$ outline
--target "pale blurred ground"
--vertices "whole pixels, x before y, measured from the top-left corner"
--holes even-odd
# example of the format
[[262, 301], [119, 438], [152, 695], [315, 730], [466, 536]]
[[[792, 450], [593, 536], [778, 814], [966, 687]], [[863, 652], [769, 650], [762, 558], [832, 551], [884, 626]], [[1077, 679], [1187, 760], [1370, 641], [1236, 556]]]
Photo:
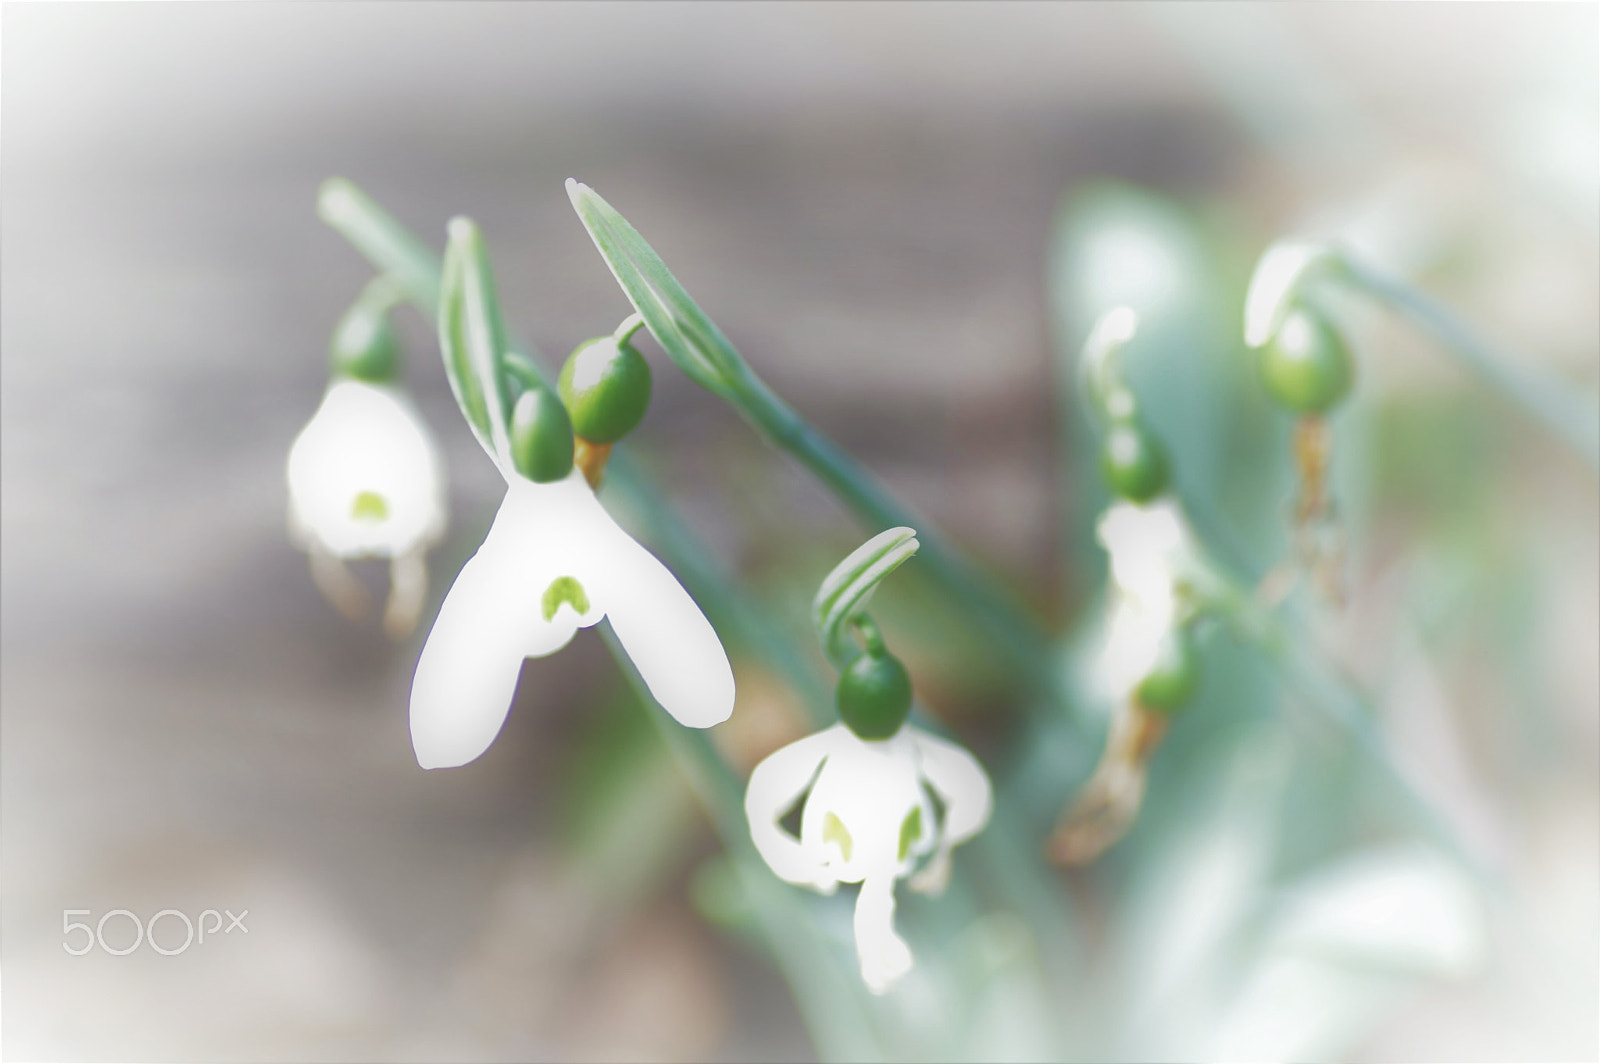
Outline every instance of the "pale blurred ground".
[[[1593, 385], [1597, 337], [1593, 116], [1596, 10], [1562, 5], [930, 5], [425, 4], [7, 5], [3, 13], [3, 639], [4, 1051], [10, 1059], [789, 1059], [813, 1052], [777, 975], [698, 921], [682, 883], [713, 844], [679, 786], [666, 782], [657, 831], [682, 849], [651, 888], [620, 902], [581, 877], [556, 843], [565, 761], [588, 704], [616, 689], [615, 669], [592, 637], [529, 670], [504, 736], [472, 767], [424, 774], [411, 759], [404, 702], [417, 647], [344, 623], [318, 596], [283, 531], [282, 457], [320, 395], [325, 337], [367, 269], [313, 214], [315, 187], [328, 174], [351, 176], [431, 240], [451, 213], [472, 213], [486, 230], [514, 325], [553, 358], [614, 324], [626, 308], [561, 192], [568, 175], [590, 183], [637, 224], [765, 377], [904, 495], [1050, 610], [1061, 534], [1043, 272], [1051, 211], [1073, 183], [1112, 176], [1185, 197], [1228, 202], [1243, 245], [1257, 248], [1320, 202], [1344, 202], [1409, 174], [1423, 189], [1385, 217], [1404, 231], [1407, 203], [1470, 218], [1483, 202], [1515, 204], [1472, 238], [1527, 268], [1455, 297], [1480, 323]], [[1568, 759], [1550, 781], [1496, 781], [1520, 806], [1497, 830], [1552, 939], [1573, 944], [1546, 1015], [1499, 1003], [1493, 983], [1433, 992], [1367, 1043], [1366, 1059], [1503, 1058], [1529, 1025], [1549, 1024], [1552, 1055], [1593, 1056], [1595, 1036], [1558, 1003], [1595, 994], [1596, 858], [1596, 504], [1590, 486], [1560, 470], [1503, 507], [1547, 507], [1551, 565], [1573, 566], [1548, 655]], [[849, 545], [851, 526], [804, 477], [764, 456], [734, 417], [657, 360], [657, 399], [642, 434], [697, 524], [739, 566], [767, 562], [779, 530]], [[1209, 41], [1223, 57], [1261, 31], [1295, 44], [1333, 87], [1305, 91], [1339, 135], [1250, 128], [1231, 115], [1193, 57]], [[174, 957], [63, 954], [60, 910], [249, 908], [249, 930]], [[497, 500], [496, 478], [459, 422], [425, 329], [408, 317], [410, 380], [449, 453], [457, 520], [435, 563], [446, 576], [474, 547]], [[1450, 382], [1424, 356], [1379, 378]]]

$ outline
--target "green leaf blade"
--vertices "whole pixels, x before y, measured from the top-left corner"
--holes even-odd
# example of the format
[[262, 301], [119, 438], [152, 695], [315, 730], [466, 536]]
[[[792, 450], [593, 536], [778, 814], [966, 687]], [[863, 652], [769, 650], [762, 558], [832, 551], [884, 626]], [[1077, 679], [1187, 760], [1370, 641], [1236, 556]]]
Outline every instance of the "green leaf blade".
[[686, 375], [711, 392], [726, 397], [737, 380], [748, 372], [736, 349], [675, 278], [658, 254], [628, 221], [589, 187], [569, 178], [567, 189], [575, 210], [609, 268], [663, 350]]

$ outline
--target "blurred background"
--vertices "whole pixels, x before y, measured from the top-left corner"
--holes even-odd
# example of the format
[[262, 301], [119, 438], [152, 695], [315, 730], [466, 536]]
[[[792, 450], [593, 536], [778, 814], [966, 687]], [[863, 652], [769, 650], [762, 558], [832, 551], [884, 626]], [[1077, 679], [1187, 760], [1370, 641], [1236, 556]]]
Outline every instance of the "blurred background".
[[[1244, 285], [1259, 251], [1285, 233], [1330, 234], [1454, 308], [1486, 339], [1593, 395], [1600, 375], [1600, 16], [1592, 5], [414, 4], [8, 5], [4, 12], [0, 355], [2, 1047], [9, 1060], [780, 1060], [867, 1055], [810, 1024], [749, 921], [696, 799], [594, 633], [525, 668], [506, 731], [468, 767], [424, 773], [409, 746], [405, 699], [423, 632], [398, 645], [324, 603], [285, 534], [284, 455], [322, 394], [328, 333], [372, 271], [313, 211], [323, 178], [349, 176], [437, 248], [457, 212], [483, 225], [512, 325], [551, 365], [629, 312], [561, 189], [567, 176], [588, 182], [636, 225], [762, 377], [1019, 597], [1072, 661], [1100, 611], [1105, 565], [1091, 528], [1103, 504], [1070, 363], [1096, 313], [1129, 301], [1151, 322], [1126, 366], [1196, 518], [1244, 577], [1260, 578], [1287, 549], [1290, 420], [1267, 404], [1238, 335]], [[1016, 681], [911, 566], [878, 597], [881, 619], [928, 703], [1034, 819], [1012, 825], [1041, 896], [1077, 945], [1057, 956], [1029, 917], [977, 893], [971, 922], [944, 932], [939, 902], [904, 901], [900, 922], [928, 973], [878, 1025], [877, 1055], [929, 1059], [1593, 1060], [1600, 998], [1600, 497], [1593, 471], [1403, 321], [1359, 303], [1344, 309], [1360, 367], [1357, 397], [1335, 421], [1335, 483], [1351, 551], [1347, 608], [1307, 606], [1308, 630], [1370, 700], [1405, 778], [1492, 875], [1486, 886], [1429, 847], [1349, 744], [1313, 720], [1250, 649], [1215, 634], [1200, 695], [1157, 754], [1141, 820], [1099, 863], [1066, 873], [1042, 860], [1043, 837], [1098, 755], [1092, 742], [1036, 739]], [[657, 390], [633, 449], [687, 522], [825, 677], [804, 610], [819, 578], [871, 532], [645, 341]], [[434, 604], [487, 529], [503, 487], [454, 408], [429, 328], [406, 310], [407, 382], [448, 455], [454, 523], [434, 558]], [[247, 927], [174, 956], [64, 952], [62, 911], [248, 909]], [[741, 767], [805, 730], [800, 698], [729, 633], [741, 694], [717, 743]], [[988, 973], [957, 1041], [932, 1033], [946, 970]]]

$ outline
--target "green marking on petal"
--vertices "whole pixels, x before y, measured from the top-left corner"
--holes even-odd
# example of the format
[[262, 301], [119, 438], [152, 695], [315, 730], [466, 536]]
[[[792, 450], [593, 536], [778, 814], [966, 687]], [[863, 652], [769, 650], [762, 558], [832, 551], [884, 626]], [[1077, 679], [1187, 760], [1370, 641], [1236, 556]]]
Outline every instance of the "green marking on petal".
[[853, 841], [849, 831], [835, 813], [830, 811], [825, 814], [822, 832], [823, 843], [836, 842], [839, 846], [843, 860], [847, 862], [851, 860]]
[[386, 500], [379, 494], [369, 491], [362, 491], [355, 496], [351, 509], [351, 518], [360, 521], [383, 521], [389, 517], [389, 509]]
[[562, 576], [554, 580], [545, 591], [542, 600], [542, 613], [545, 621], [550, 622], [562, 604], [567, 602], [580, 616], [590, 611], [590, 603], [583, 587], [574, 577]]
[[922, 829], [921, 807], [917, 806], [913, 808], [903, 821], [900, 830], [897, 859], [901, 861], [905, 860], [913, 844], [921, 837]]

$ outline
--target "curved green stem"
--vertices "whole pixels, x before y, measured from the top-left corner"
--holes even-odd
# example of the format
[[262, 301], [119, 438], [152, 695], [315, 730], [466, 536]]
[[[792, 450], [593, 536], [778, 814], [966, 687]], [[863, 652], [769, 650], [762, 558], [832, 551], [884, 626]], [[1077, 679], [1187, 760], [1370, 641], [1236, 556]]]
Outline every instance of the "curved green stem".
[[1532, 368], [1526, 359], [1514, 358], [1484, 342], [1453, 313], [1427, 295], [1371, 267], [1342, 256], [1344, 270], [1335, 274], [1420, 326], [1476, 375], [1558, 436], [1595, 469], [1600, 471], [1600, 405], [1573, 386]]

